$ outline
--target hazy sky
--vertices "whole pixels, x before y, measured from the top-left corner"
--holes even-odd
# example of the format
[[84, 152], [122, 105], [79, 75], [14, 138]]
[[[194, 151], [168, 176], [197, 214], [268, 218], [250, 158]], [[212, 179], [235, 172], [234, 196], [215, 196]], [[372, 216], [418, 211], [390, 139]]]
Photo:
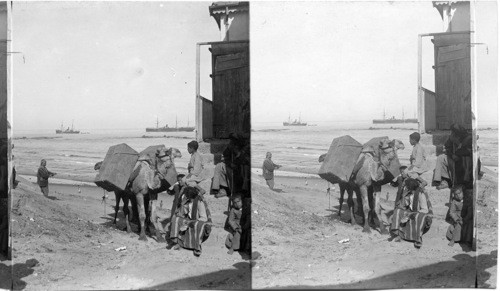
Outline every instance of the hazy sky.
[[[417, 34], [442, 32], [443, 26], [439, 12], [432, 6], [432, 2], [392, 2], [295, 2], [291, 3], [275, 2], [254, 2], [251, 11], [252, 73], [252, 87], [251, 104], [253, 126], [279, 124], [290, 116], [297, 119], [300, 113], [304, 122], [323, 124], [327, 121], [359, 121], [382, 117], [384, 109], [388, 115], [400, 117], [404, 108], [406, 117], [413, 117], [417, 110]], [[479, 5], [477, 12], [479, 30], [477, 42], [488, 42], [488, 55], [484, 46], [478, 48], [478, 84], [479, 104], [478, 109], [481, 120], [495, 121], [497, 117], [497, 97], [497, 66], [495, 62], [498, 57], [497, 41], [496, 4], [491, 2]], [[423, 86], [434, 91], [433, 52], [432, 43], [428, 37], [424, 43]]]
[[[214, 18], [210, 17], [208, 8], [211, 2], [166, 3], [154, 2], [41, 2], [13, 2], [13, 51], [23, 52], [13, 56], [14, 78], [13, 118], [14, 130], [53, 130], [60, 127], [62, 121], [68, 127], [74, 119], [75, 128], [83, 130], [141, 128], [155, 125], [157, 116], [161, 122], [174, 126], [176, 113], [181, 125], [186, 125], [189, 116], [191, 126], [195, 123], [195, 84], [196, 42], [218, 41], [220, 37], [219, 30]], [[203, 58], [206, 77], [209, 81], [210, 58]]]
[[[13, 50], [22, 54], [13, 54], [13, 127], [15, 132], [39, 130], [52, 131], [63, 123], [67, 126], [74, 120], [76, 128], [86, 131], [97, 129], [138, 129], [154, 125], [156, 119], [173, 126], [177, 114], [181, 126], [189, 120], [194, 125], [195, 93], [195, 50], [197, 42], [219, 41], [219, 28], [207, 9], [211, 2], [40, 2], [13, 2]], [[337, 121], [365, 121], [381, 117], [385, 108], [387, 115], [413, 117], [417, 110], [417, 34], [442, 32], [442, 19], [430, 2], [396, 2], [252, 2], [250, 15], [251, 33], [251, 103], [252, 125], [279, 124], [291, 114], [292, 120], [301, 114], [303, 120], [311, 123], [326, 124]], [[497, 7], [495, 2], [476, 2], [477, 42], [488, 44], [477, 46], [478, 80], [478, 123], [494, 123], [498, 117], [497, 69], [498, 45]], [[423, 86], [434, 91], [433, 48], [428, 37], [424, 42]], [[210, 98], [209, 55], [205, 47], [202, 62], [202, 95]]]

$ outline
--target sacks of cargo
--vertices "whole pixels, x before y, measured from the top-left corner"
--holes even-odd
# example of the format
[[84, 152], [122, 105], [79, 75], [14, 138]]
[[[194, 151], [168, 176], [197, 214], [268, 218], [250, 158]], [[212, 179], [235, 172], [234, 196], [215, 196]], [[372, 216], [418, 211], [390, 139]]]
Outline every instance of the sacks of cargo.
[[95, 179], [95, 184], [100, 187], [108, 191], [125, 190], [127, 184], [139, 157], [139, 154], [133, 149], [124, 143], [118, 145], [112, 146], [109, 148], [103, 162]]
[[[379, 161], [380, 157], [380, 153], [381, 149], [380, 150], [381, 141], [383, 141], [388, 144], [383, 145], [385, 146], [389, 146], [389, 142], [391, 142], [387, 136], [382, 136], [384, 137], [377, 137], [373, 138], [367, 142], [363, 145], [363, 151], [368, 151], [369, 147], [370, 147], [374, 150], [373, 154], [374, 154], [376, 160]], [[388, 168], [388, 171], [394, 176], [392, 177], [397, 177], [400, 173], [399, 169], [401, 165], [397, 156], [396, 154], [396, 156], [391, 162]]]
[[318, 174], [322, 178], [332, 183], [347, 182], [349, 180], [353, 170], [362, 149], [362, 145], [350, 136], [346, 135], [341, 137], [335, 138], [332, 142], [328, 152], [325, 157]]

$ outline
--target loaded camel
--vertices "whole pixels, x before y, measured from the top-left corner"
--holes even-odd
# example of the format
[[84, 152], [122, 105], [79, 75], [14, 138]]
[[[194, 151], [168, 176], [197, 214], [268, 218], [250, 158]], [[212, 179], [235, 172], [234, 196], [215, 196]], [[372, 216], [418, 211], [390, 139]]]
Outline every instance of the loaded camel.
[[[397, 172], [388, 170], [395, 168], [399, 169], [399, 161], [397, 155], [397, 150], [404, 149], [403, 143], [398, 140], [390, 140], [386, 138], [380, 140], [379, 145], [365, 145], [362, 150], [358, 158], [352, 173], [348, 182], [339, 182], [340, 196], [339, 217], [344, 199], [345, 190], [348, 194], [348, 198], [347, 202], [349, 207], [350, 220], [351, 224], [355, 225], [354, 210], [353, 192], [356, 192], [358, 207], [363, 217], [363, 232], [371, 232], [369, 225], [370, 218], [373, 220], [372, 210], [378, 215], [380, 210], [378, 200], [380, 195], [375, 195], [375, 201], [373, 201], [373, 196], [374, 192], [380, 192], [380, 186], [389, 182], [397, 175]], [[382, 234], [388, 233], [384, 224], [379, 220], [379, 226]], [[326, 154], [319, 156], [319, 162], [323, 162], [325, 158]], [[391, 166], [394, 162], [398, 166]], [[358, 206], [362, 204], [362, 210]]]
[[[131, 232], [129, 204], [130, 199], [132, 202], [134, 217], [138, 218], [139, 235], [139, 240], [147, 240], [146, 235], [146, 230], [149, 230], [149, 224], [151, 221], [156, 230], [156, 234], [158, 242], [164, 242], [165, 240], [161, 234], [163, 227], [159, 221], [156, 213], [157, 203], [157, 194], [167, 189], [176, 182], [177, 176], [174, 159], [183, 156], [177, 148], [168, 148], [161, 146], [155, 149], [154, 154], [146, 155], [140, 157], [135, 166], [125, 190], [114, 190], [116, 200], [114, 225], [115, 224], [120, 200], [123, 200], [123, 210], [125, 218], [127, 232]], [[97, 163], [94, 169], [99, 169]], [[149, 207], [151, 211], [148, 211]]]
[[[123, 190], [118, 190], [118, 189], [113, 191], [115, 195], [115, 208], [114, 206], [115, 213], [113, 221], [113, 224], [116, 225], [120, 202], [123, 200], [124, 202], [123, 210], [124, 212], [128, 211], [128, 204], [129, 198], [127, 197], [124, 199], [125, 194]], [[132, 200], [132, 204], [133, 214], [134, 219], [137, 219], [138, 216], [137, 205], [134, 200]], [[94, 167], [94, 170], [99, 171], [102, 165], [103, 161], [99, 161], [101, 162], [96, 163]], [[125, 230], [129, 231], [130, 233], [130, 229], [128, 226]]]

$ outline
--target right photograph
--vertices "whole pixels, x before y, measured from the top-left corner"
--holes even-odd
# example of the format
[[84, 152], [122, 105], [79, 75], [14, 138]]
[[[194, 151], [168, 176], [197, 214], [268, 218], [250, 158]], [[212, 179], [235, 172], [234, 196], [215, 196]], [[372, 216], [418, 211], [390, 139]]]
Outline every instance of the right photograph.
[[251, 23], [252, 45], [251, 153], [252, 183], [252, 285], [253, 289], [270, 288], [398, 289], [406, 288], [496, 288], [498, 236], [498, 10], [497, 2], [417, 1], [413, 2], [253, 2]]

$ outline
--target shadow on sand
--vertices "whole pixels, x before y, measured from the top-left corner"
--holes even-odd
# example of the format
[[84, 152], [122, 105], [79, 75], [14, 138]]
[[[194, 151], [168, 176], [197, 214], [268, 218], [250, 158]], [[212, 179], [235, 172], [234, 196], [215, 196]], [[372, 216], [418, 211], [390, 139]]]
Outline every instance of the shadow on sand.
[[45, 198], [52, 200], [62, 200], [60, 199], [55, 196], [45, 196]]
[[476, 261], [476, 256], [463, 253], [453, 256], [451, 260], [416, 268], [401, 271], [378, 277], [345, 284], [323, 285], [310, 285], [278, 286], [272, 288], [274, 289], [366, 289], [419, 288], [436, 288], [440, 287], [453, 288], [491, 288], [495, 287], [486, 283], [492, 275], [486, 269], [490, 268], [497, 265], [497, 251], [493, 251], [489, 254], [485, 255], [479, 255]]
[[8, 290], [11, 289], [12, 285], [12, 267], [8, 261], [6, 264], [2, 263], [0, 263], [0, 289], [4, 289]]
[[145, 288], [147, 290], [157, 290], [180, 289], [226, 289], [230, 290], [241, 289], [251, 289], [251, 274], [250, 263], [244, 262], [240, 262], [233, 265], [234, 269], [226, 269], [198, 276], [189, 277], [182, 279], [159, 284], [151, 287]]
[[[13, 288], [13, 290], [21, 290], [27, 288], [27, 283], [21, 279], [34, 273], [34, 267], [40, 263], [35, 259], [30, 259], [23, 263], [17, 263], [10, 267], [8, 267], [9, 271], [12, 276], [11, 287], [10, 285], [7, 289]], [[2, 269], [0, 272], [3, 274], [5, 270]], [[6, 266], [0, 265], [1, 268]]]
[[[125, 217], [122, 210], [120, 210], [117, 215], [116, 224], [113, 223], [115, 215], [115, 212], [107, 213], [106, 216], [101, 216], [100, 218], [106, 220], [99, 224], [107, 228], [114, 228], [122, 231], [126, 233], [127, 230], [126, 225]], [[155, 226], [153, 224], [149, 224], [149, 229], [146, 229], [146, 235], [154, 240], [158, 242], [158, 238], [156, 238]], [[132, 220], [130, 223], [132, 229], [131, 233], [140, 234], [138, 225], [138, 221]], [[160, 221], [164, 229], [170, 220], [169, 218], [164, 220]], [[132, 211], [130, 208], [130, 214]]]
[[[341, 214], [339, 217], [339, 211], [340, 205], [336, 205], [329, 209], [325, 209], [325, 211], [327, 211], [331, 212], [331, 214], [324, 217], [331, 219], [332, 220], [333, 220], [348, 224], [350, 224], [350, 218], [349, 209], [348, 207], [345, 203], [342, 208]], [[358, 225], [362, 226], [362, 218], [360, 213], [355, 213], [356, 225]]]

